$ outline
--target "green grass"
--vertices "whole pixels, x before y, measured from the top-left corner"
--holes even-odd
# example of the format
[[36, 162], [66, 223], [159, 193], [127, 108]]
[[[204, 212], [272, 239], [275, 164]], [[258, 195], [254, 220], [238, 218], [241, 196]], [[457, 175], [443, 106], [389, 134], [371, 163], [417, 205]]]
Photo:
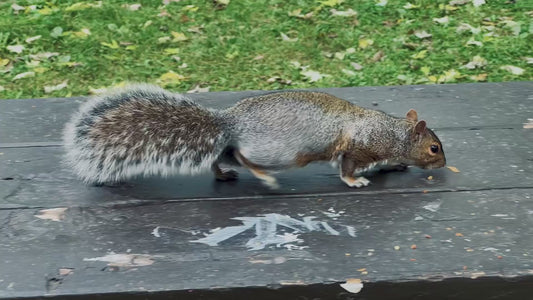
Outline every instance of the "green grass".
[[[532, 80], [532, 69], [526, 58], [532, 58], [533, 7], [526, 7], [526, 1], [507, 2], [492, 0], [478, 8], [469, 3], [449, 11], [448, 1], [432, 0], [410, 1], [419, 8], [405, 9], [406, 1], [389, 0], [383, 8], [372, 1], [347, 0], [331, 7], [309, 0], [285, 1], [233, 0], [226, 6], [214, 4], [213, 0], [184, 0], [163, 5], [161, 1], [139, 1], [140, 10], [132, 11], [123, 7], [124, 2], [132, 5], [132, 1], [103, 1], [102, 6], [73, 10], [66, 9], [79, 1], [47, 1], [15, 1], [26, 9], [17, 12], [11, 7], [14, 1], [0, 2], [0, 66], [0, 94], [0, 98], [64, 97], [89, 94], [91, 89], [116, 85], [129, 81], [157, 83], [175, 91], [187, 91], [198, 85], [214, 91], [223, 90], [272, 89], [374, 85], [385, 85], [490, 81]], [[486, 60], [486, 65], [471, 69], [461, 68], [477, 55]], [[58, 52], [58, 56], [38, 61], [29, 56], [45, 52]], [[329, 75], [315, 82], [303, 75], [310, 70]], [[350, 17], [332, 16], [331, 8], [339, 11], [354, 10], [359, 14]], [[46, 94], [43, 87], [57, 85], [68, 79], [67, 87]], [[500, 67], [509, 65], [521, 68], [524, 72], [518, 76]], [[481, 32], [473, 33], [469, 30], [456, 32], [461, 23], [467, 23]], [[169, 70], [180, 75], [167, 82], [158, 79]], [[306, 19], [288, 15], [301, 8], [301, 16], [313, 11], [312, 17]], [[429, 38], [420, 39], [413, 34], [421, 29], [433, 35]], [[19, 55], [5, 47], [22, 44], [25, 48]], [[172, 32], [185, 34], [187, 41], [173, 41]], [[35, 76], [14, 80], [15, 75], [33, 71]], [[449, 24], [439, 24], [432, 19], [449, 16]], [[373, 40], [367, 48], [359, 47], [359, 40]], [[482, 46], [466, 45], [470, 39], [481, 42]], [[90, 35], [80, 37], [83, 28], [90, 29]], [[372, 59], [380, 50], [384, 56], [381, 60]], [[282, 33], [293, 39], [298, 41], [282, 41]], [[27, 43], [25, 39], [39, 35], [40, 39]], [[363, 66], [361, 70], [354, 70], [353, 61]], [[158, 16], [164, 9], [170, 16]], [[166, 37], [170, 37], [169, 41], [160, 43]]]

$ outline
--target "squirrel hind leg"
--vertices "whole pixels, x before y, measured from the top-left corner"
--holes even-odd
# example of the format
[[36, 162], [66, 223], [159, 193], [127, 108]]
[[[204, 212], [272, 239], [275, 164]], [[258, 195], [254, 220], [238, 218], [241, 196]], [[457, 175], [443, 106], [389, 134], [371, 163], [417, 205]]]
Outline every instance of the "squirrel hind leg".
[[215, 179], [218, 181], [228, 181], [237, 180], [238, 178], [238, 172], [235, 170], [227, 168], [220, 168], [220, 166], [216, 163], [212, 165], [212, 169], [215, 175]]
[[279, 184], [277, 182], [276, 178], [268, 174], [266, 171], [262, 170], [255, 165], [242, 155], [238, 150], [234, 150], [234, 156], [239, 163], [243, 166], [249, 169], [250, 171], [256, 178], [261, 179], [264, 184], [268, 187], [272, 189], [277, 189], [279, 188]]

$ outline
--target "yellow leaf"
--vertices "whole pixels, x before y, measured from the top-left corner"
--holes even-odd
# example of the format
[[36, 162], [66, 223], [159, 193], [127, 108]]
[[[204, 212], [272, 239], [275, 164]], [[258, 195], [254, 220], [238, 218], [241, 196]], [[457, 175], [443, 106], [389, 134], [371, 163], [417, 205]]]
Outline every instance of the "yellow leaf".
[[412, 58], [417, 59], [422, 59], [426, 57], [427, 51], [428, 50], [423, 50], [419, 52], [413, 55], [412, 54]]
[[112, 40], [112, 42], [111, 43], [101, 42], [101, 45], [108, 47], [112, 49], [118, 49], [120, 47], [116, 40]]
[[41, 67], [37, 67], [33, 69], [34, 72], [40, 74], [41, 74], [49, 70], [48, 68]]
[[409, 2], [407, 4], [403, 6], [403, 8], [408, 9], [415, 9], [420, 7], [420, 5], [416, 5], [412, 4]]
[[176, 85], [181, 83], [181, 81], [185, 79], [185, 77], [172, 71], [170, 71], [160, 76], [160, 78], [156, 81], [160, 84], [164, 86], [172, 85]]
[[450, 11], [454, 11], [459, 9], [459, 7], [449, 5], [439, 4], [439, 9], [442, 10]]
[[85, 28], [84, 27], [81, 31], [73, 32], [69, 32], [71, 36], [78, 38], [84, 39], [88, 37], [91, 33], [89, 29]]
[[481, 73], [483, 74], [473, 75], [469, 77], [471, 80], [478, 81], [486, 81], [487, 77], [488, 74], [486, 73]]
[[453, 166], [447, 166], [448, 169], [455, 173], [459, 173], [460, 172], [459, 169]]
[[185, 11], [196, 12], [198, 9], [198, 7], [193, 5], [187, 5], [181, 9], [183, 10], [181, 11]]
[[50, 15], [53, 11], [52, 9], [48, 7], [44, 7], [44, 8], [38, 10], [38, 13], [42, 15]]
[[374, 42], [374, 41], [370, 39], [366, 39], [362, 38], [364, 39], [359, 39], [358, 43], [360, 48], [364, 49], [373, 44]]
[[436, 83], [438, 79], [436, 78], [438, 77], [431, 75], [433, 76], [428, 76], [428, 80], [432, 82]]
[[188, 40], [188, 39], [184, 34], [180, 32], [176, 32], [172, 31], [171, 34], [173, 37], [173, 42], [178, 42]]
[[167, 48], [165, 49], [164, 50], [165, 54], [171, 55], [178, 54], [179, 52], [179, 48]]
[[126, 50], [136, 50], [138, 47], [135, 45], [130, 45], [126, 47]]
[[0, 58], [0, 67], [6, 66], [10, 61], [10, 60], [6, 58], [4, 59]]
[[456, 80], [454, 79], [457, 79], [461, 77], [461, 73], [453, 69], [451, 69], [449, 70], [444, 72], [444, 74], [439, 76], [438, 81], [439, 82], [451, 82]]
[[420, 68], [421, 72], [426, 76], [430, 73], [430, 68], [426, 66], [424, 66]]

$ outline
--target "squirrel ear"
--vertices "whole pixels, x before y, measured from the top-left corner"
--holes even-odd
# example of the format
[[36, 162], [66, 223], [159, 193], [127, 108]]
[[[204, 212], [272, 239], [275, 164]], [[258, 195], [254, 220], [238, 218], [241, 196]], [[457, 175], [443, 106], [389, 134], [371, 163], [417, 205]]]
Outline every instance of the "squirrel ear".
[[417, 122], [418, 120], [417, 112], [413, 109], [411, 109], [407, 112], [406, 117], [407, 119], [412, 121]]
[[426, 122], [423, 120], [417, 122], [414, 128], [414, 132], [418, 134], [421, 134], [425, 132], [426, 128]]

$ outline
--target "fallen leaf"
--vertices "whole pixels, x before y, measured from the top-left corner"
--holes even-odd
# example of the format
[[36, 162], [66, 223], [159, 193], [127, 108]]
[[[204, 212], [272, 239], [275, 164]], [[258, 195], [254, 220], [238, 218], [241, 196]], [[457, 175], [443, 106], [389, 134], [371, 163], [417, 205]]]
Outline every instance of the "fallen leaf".
[[465, 236], [461, 233], [456, 233], [455, 236], [460, 237], [462, 237]]
[[41, 67], [37, 67], [33, 69], [34, 72], [38, 74], [41, 74], [49, 70], [48, 68]]
[[474, 27], [467, 23], [462, 23], [456, 28], [456, 32], [459, 33], [466, 31], [470, 31], [473, 34], [477, 34], [481, 32], [481, 29], [478, 27]]
[[51, 37], [56, 38], [60, 37], [62, 35], [63, 31], [64, 30], [60, 27], [58, 26], [53, 28], [50, 34]]
[[112, 40], [111, 43], [101, 42], [100, 44], [111, 49], [116, 49], [120, 48], [120, 47], [117, 41], [116, 40]]
[[161, 10], [159, 14], [156, 16], [161, 17], [169, 17], [172, 15], [167, 12], [169, 11], [162, 9], [164, 10]]
[[60, 54], [57, 52], [41, 52], [34, 55], [30, 54], [29, 57], [34, 60], [39, 60], [48, 59], [55, 56], [57, 56]]
[[361, 49], [364, 49], [373, 44], [374, 42], [373, 40], [369, 39], [368, 39], [363, 38], [358, 40], [358, 44]]
[[398, 251], [399, 249], [400, 251], [400, 246], [394, 246], [394, 250]]
[[488, 74], [486, 73], [481, 73], [481, 74], [469, 76], [470, 79], [476, 81], [486, 81], [487, 79]]
[[12, 79], [13, 81], [16, 80], [24, 78], [33, 77], [35, 76], [35, 72], [23, 72], [25, 73], [21, 73], [17, 75]]
[[170, 36], [164, 36], [166, 37], [162, 37], [158, 38], [158, 43], [160, 44], [168, 42], [172, 39], [171, 38]]
[[186, 77], [183, 76], [172, 71], [167, 72], [161, 75], [157, 82], [163, 86], [180, 84]]
[[510, 65], [504, 65], [506, 66], [501, 66], [500, 69], [507, 71], [515, 75], [522, 75], [525, 71], [525, 70], [519, 67], [514, 66]]
[[420, 68], [420, 70], [424, 75], [428, 76], [430, 72], [430, 68], [426, 66], [424, 66]]
[[136, 11], [140, 9], [141, 8], [141, 4], [125, 4], [121, 6], [124, 8], [126, 8], [131, 11]]
[[93, 3], [81, 2], [76, 3], [66, 8], [65, 11], [69, 12], [72, 11], [77, 11], [84, 10], [90, 8], [98, 8], [102, 6], [102, 1], [97, 1]]
[[472, 38], [468, 40], [466, 44], [467, 45], [474, 45], [480, 47], [484, 46], [483, 45], [483, 43], [479, 41], [477, 41]]
[[66, 80], [61, 83], [57, 85], [53, 86], [44, 86], [44, 92], [47, 94], [55, 91], [60, 90], [66, 87], [67, 87], [68, 80]]
[[449, 22], [449, 17], [447, 16], [440, 18], [433, 18], [433, 21], [438, 23], [441, 24], [448, 24]]
[[421, 51], [411, 56], [412, 58], [417, 59], [422, 59], [426, 57], [428, 51], [426, 50], [421, 50]]
[[469, 69], [473, 69], [486, 66], [487, 64], [487, 60], [481, 57], [476, 55], [477, 56], [474, 56], [472, 61], [469, 62], [463, 66], [461, 67], [464, 68]]
[[293, 17], [295, 17], [303, 19], [309, 19], [313, 16], [313, 12], [310, 12], [306, 14], [302, 14], [302, 9], [295, 9], [297, 10], [290, 11], [288, 14], [288, 16]]
[[8, 46], [5, 48], [11, 52], [13, 52], [19, 54], [26, 48], [22, 45], [9, 45], [11, 46]]
[[371, 61], [376, 62], [383, 60], [383, 59], [385, 56], [384, 52], [380, 50], [379, 51], [375, 53], [371, 59]]
[[230, 1], [231, 0], [213, 0], [218, 4], [226, 6], [229, 5]]
[[163, 5], [167, 5], [171, 3], [172, 2], [179, 2], [183, 0], [164, 0], [162, 1]]
[[525, 124], [524, 122], [523, 128], [526, 129], [533, 129], [533, 119], [528, 119], [528, 120]]
[[[5, 88], [4, 87], [0, 85], [0, 92], [6, 91], [5, 90]], [[3, 153], [0, 153], [0, 155], [3, 155]]]
[[15, 3], [11, 5], [11, 9], [12, 8], [14, 12], [18, 13], [18, 11], [25, 10], [25, 7], [19, 5]]
[[524, 57], [523, 59], [525, 60], [527, 64], [533, 64], [533, 57]]
[[64, 218], [64, 214], [68, 208], [64, 207], [63, 208], [59, 208], [45, 209], [39, 211], [38, 214], [34, 215], [35, 217], [46, 220], [50, 220], [59, 222], [60, 221]]
[[418, 248], [417, 247], [414, 243], [413, 246], [412, 244], [410, 248], [414, 250]]
[[501, 22], [504, 24], [504, 27], [511, 29], [511, 30], [515, 36], [518, 36], [520, 34], [521, 28], [521, 24], [517, 22], [510, 20], [505, 20]]
[[27, 42], [28, 44], [33, 42], [41, 38], [43, 36], [39, 35], [37, 36], [30, 37], [25, 40], [26, 44]]
[[203, 29], [204, 29], [203, 25], [201, 26], [193, 26], [187, 29], [187, 33], [188, 32], [199, 34], [203, 34]]
[[427, 180], [431, 180], [429, 181], [433, 180], [433, 176], [429, 176], [428, 175]]
[[357, 14], [357, 12], [350, 8], [351, 9], [349, 9], [345, 11], [339, 11], [335, 9], [331, 9], [330, 11], [332, 15], [332, 16], [336, 16], [347, 17], [356, 16]]
[[0, 67], [3, 67], [7, 65], [10, 61], [9, 59], [5, 58], [6, 59], [0, 58]]
[[317, 71], [309, 70], [304, 70], [300, 72], [300, 74], [307, 78], [309, 82], [315, 82], [320, 80], [331, 75], [326, 74], [323, 74]]
[[65, 276], [69, 275], [73, 273], [73, 269], [69, 268], [60, 268], [59, 271], [59, 275], [61, 276]]
[[456, 167], [452, 166], [447, 166], [448, 169], [455, 173], [459, 173], [460, 172]]
[[420, 39], [423, 39], [428, 38], [432, 36], [432, 34], [430, 34], [424, 30], [422, 31], [416, 31], [415, 30], [414, 35]]
[[355, 76], [356, 74], [355, 72], [347, 69], [342, 69], [341, 71], [345, 74], [349, 76]]
[[420, 5], [416, 5], [412, 4], [409, 2], [402, 7], [409, 10], [411, 9], [415, 9], [420, 7]]
[[184, 6], [181, 10], [183, 11], [196, 12], [199, 8], [199, 7], [192, 5], [188, 5]]
[[485, 0], [473, 0], [472, 2], [474, 7], [478, 7], [486, 3]]
[[188, 39], [186, 35], [180, 32], [176, 32], [172, 31], [171, 34], [173, 37], [173, 38], [172, 42], [177, 42], [189, 40]]
[[383, 7], [387, 5], [388, 1], [389, 0], [376, 0], [376, 4], [374, 5], [379, 6]]
[[253, 60], [260, 60], [264, 59], [264, 56], [263, 55], [259, 55], [255, 57], [254, 56]]
[[354, 62], [351, 62], [350, 64], [354, 69], [358, 71], [364, 68], [363, 67], [363, 66], [358, 63]]
[[454, 0], [449, 2], [449, 5], [456, 6], [464, 5], [470, 2], [472, 0]]
[[289, 38], [286, 34], [282, 33], [280, 33], [282, 40], [286, 42], [294, 42], [298, 41], [298, 38]]
[[338, 5], [344, 2], [344, 0], [327, 0], [323, 1], [317, 1], [323, 6], [333, 7]]
[[179, 53], [179, 48], [167, 48], [165, 49], [164, 50], [165, 54], [170, 55], [174, 55]]
[[441, 83], [446, 82], [451, 82], [461, 77], [461, 73], [453, 69], [450, 70], [446, 71], [445, 70], [444, 74], [439, 76], [438, 81], [439, 82]]
[[363, 284], [360, 279], [352, 278], [350, 278], [346, 280], [346, 283], [340, 284], [340, 286], [350, 293], [356, 293], [360, 292], [363, 287]]

